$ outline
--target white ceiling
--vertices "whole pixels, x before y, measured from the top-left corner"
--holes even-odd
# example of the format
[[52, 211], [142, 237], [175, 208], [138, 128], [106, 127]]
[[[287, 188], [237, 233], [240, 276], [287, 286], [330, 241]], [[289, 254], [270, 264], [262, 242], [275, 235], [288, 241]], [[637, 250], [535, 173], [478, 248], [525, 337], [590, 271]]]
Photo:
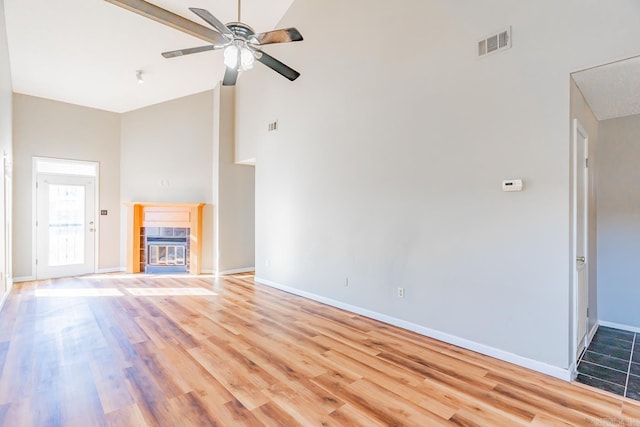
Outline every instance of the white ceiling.
[[[205, 52], [177, 58], [164, 59], [160, 52], [205, 45], [203, 41], [101, 0], [4, 0], [13, 86], [14, 92], [117, 112], [124, 112], [172, 99], [212, 89], [222, 78], [224, 71], [222, 53], [218, 51]], [[223, 22], [237, 21], [237, 0], [152, 0], [154, 4], [203, 25], [208, 26], [187, 8], [196, 7], [207, 9]], [[243, 0], [242, 5], [242, 20], [259, 32], [272, 30], [294, 0]], [[145, 84], [137, 84], [136, 70], [144, 70]]]
[[[204, 45], [205, 42], [101, 0], [4, 0], [13, 85], [15, 92], [117, 112], [125, 112], [149, 105], [211, 89], [221, 80], [224, 70], [221, 51], [213, 51], [170, 59], [162, 58], [161, 52]], [[603, 120], [640, 113], [640, 57], [574, 73], [573, 77], [598, 119]], [[242, 0], [242, 20], [250, 25], [258, 32], [272, 30], [294, 0]], [[200, 7], [210, 11], [223, 22], [237, 21], [237, 0], [151, 0], [154, 4], [206, 26], [200, 19], [189, 11], [188, 7]], [[145, 84], [137, 84], [135, 70], [144, 70]]]
[[597, 119], [602, 120], [640, 114], [640, 57], [636, 57], [608, 64], [573, 73], [573, 77]]

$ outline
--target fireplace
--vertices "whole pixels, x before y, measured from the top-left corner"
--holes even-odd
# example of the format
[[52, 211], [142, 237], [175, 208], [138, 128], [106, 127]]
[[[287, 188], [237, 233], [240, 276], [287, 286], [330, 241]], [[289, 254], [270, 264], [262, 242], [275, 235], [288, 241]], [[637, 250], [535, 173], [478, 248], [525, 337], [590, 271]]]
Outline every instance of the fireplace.
[[147, 274], [162, 273], [185, 273], [189, 271], [189, 228], [171, 227], [142, 227], [141, 234], [144, 238], [144, 252], [141, 256], [141, 262], [144, 263], [143, 270]]
[[126, 272], [131, 273], [165, 273], [184, 272], [195, 275], [200, 274], [202, 262], [202, 219], [203, 203], [150, 203], [132, 202], [125, 204], [127, 208], [127, 257]]

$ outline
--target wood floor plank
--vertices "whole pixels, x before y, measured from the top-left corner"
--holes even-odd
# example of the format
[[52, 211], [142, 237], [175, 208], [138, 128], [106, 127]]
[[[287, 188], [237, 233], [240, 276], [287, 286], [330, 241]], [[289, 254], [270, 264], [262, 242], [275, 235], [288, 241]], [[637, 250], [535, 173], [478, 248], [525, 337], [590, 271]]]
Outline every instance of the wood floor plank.
[[137, 427], [152, 427], [145, 419], [138, 405], [131, 405], [105, 415], [106, 423], [108, 427], [136, 426]]
[[381, 386], [369, 381], [365, 378], [357, 381], [340, 390], [338, 396], [353, 405], [359, 407], [379, 420], [395, 425], [446, 425], [448, 419], [412, 403]]
[[640, 402], [632, 402], [628, 401], [623, 403], [621, 414], [621, 418], [640, 420]]
[[[458, 408], [442, 400], [434, 399], [430, 396], [422, 378], [409, 372], [405, 372], [397, 367], [384, 366], [384, 362], [374, 357], [362, 355], [357, 360], [336, 352], [333, 350], [326, 353], [327, 358], [335, 361], [341, 367], [348, 367], [359, 372], [363, 378], [399, 396], [403, 396], [405, 400], [418, 405], [446, 419], [452, 416]], [[358, 365], [362, 362], [362, 366]]]
[[301, 425], [321, 425], [329, 413], [330, 413], [342, 404], [336, 397], [331, 397], [329, 401], [323, 403], [330, 403], [328, 407], [326, 405], [322, 406], [304, 396], [300, 395], [297, 391], [284, 384], [277, 384], [264, 391], [271, 401], [288, 413]]
[[199, 348], [189, 349], [189, 353], [219, 382], [240, 402], [251, 410], [268, 402], [269, 400], [259, 388], [246, 379], [244, 373], [238, 372], [231, 369], [228, 366], [218, 355], [207, 347], [197, 347]]
[[389, 423], [373, 419], [364, 412], [354, 407], [349, 404], [345, 404], [329, 415], [330, 418], [341, 426], [351, 426], [355, 427], [359, 426], [364, 427], [372, 427], [376, 426], [381, 427], [388, 426]]
[[200, 401], [209, 404], [223, 405], [234, 399], [233, 395], [228, 392], [208, 371], [189, 354], [187, 349], [183, 349], [178, 347], [168, 347], [156, 356], [177, 384], [186, 394], [190, 393], [198, 396]]
[[126, 408], [136, 403], [133, 397], [126, 381], [126, 377], [123, 369], [116, 364], [111, 363], [108, 359], [100, 358], [96, 358], [90, 362], [91, 371], [102, 407], [104, 414]]
[[[155, 276], [118, 274], [81, 277], [16, 284], [0, 314], [0, 426], [126, 427], [189, 426], [360, 426], [417, 425], [542, 426], [631, 425], [640, 422], [640, 403], [578, 384], [572, 384], [363, 317], [254, 283], [251, 273], [219, 278], [208, 276]], [[90, 289], [107, 290], [120, 296], [87, 297]]]
[[242, 403], [235, 399], [223, 405], [220, 409], [216, 411], [216, 415], [221, 418], [222, 424], [228, 426], [255, 426], [260, 424], [253, 411], [248, 410]]
[[16, 321], [20, 318], [18, 310], [21, 306], [22, 297], [14, 294], [13, 297], [6, 300], [4, 305], [2, 308], [3, 318], [3, 322], [0, 322], [0, 342], [8, 342], [14, 335], [14, 328]]
[[295, 418], [284, 409], [272, 402], [268, 402], [252, 411], [254, 415], [261, 425], [271, 427], [291, 426], [292, 427], [301, 425]]

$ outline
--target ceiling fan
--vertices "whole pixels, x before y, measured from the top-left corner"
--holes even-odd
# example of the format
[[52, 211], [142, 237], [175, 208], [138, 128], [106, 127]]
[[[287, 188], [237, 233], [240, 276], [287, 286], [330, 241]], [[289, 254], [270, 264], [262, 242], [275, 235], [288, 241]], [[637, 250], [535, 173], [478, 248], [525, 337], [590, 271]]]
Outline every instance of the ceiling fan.
[[232, 22], [225, 25], [207, 10], [198, 8], [189, 9], [216, 30], [198, 24], [144, 0], [106, 0], [106, 1], [206, 41], [209, 45], [161, 53], [166, 58], [173, 58], [206, 51], [224, 49], [224, 60], [226, 69], [222, 85], [231, 86], [236, 84], [238, 72], [252, 69], [255, 59], [291, 81], [299, 77], [300, 73], [261, 50], [260, 47], [268, 44], [292, 42], [304, 40], [302, 36], [296, 28], [281, 29], [257, 34], [250, 26], [241, 22], [240, 16], [241, 4], [238, 0], [238, 22]]

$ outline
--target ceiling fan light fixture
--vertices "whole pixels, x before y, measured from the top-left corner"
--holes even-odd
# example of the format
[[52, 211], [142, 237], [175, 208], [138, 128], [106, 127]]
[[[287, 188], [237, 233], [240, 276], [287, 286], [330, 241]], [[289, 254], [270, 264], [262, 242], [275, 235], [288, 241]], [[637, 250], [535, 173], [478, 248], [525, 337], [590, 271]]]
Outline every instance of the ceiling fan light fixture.
[[244, 47], [242, 47], [240, 52], [241, 60], [241, 69], [244, 71], [252, 69], [254, 65], [255, 59], [253, 54], [248, 48]]
[[237, 46], [232, 44], [228, 46], [224, 49], [224, 62], [225, 66], [232, 69], [236, 69], [238, 65], [238, 61], [239, 51]]
[[224, 64], [231, 69], [241, 71], [246, 71], [252, 69], [255, 62], [255, 58], [253, 52], [245, 46], [239, 46], [236, 44], [231, 44], [224, 49]]

